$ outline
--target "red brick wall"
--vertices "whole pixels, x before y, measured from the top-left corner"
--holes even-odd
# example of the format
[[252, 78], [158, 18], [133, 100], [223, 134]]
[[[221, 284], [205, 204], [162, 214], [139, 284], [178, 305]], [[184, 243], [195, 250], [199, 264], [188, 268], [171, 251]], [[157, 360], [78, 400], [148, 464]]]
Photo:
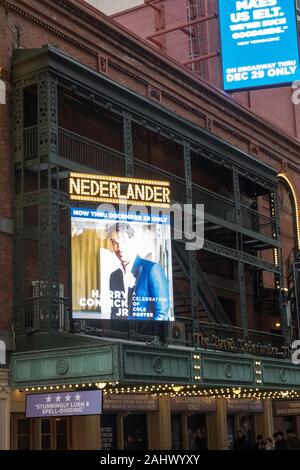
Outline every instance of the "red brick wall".
[[125, 27], [130, 31], [134, 31], [134, 33], [144, 38], [151, 34], [155, 31], [155, 26], [157, 22], [158, 13], [152, 8], [148, 6], [134, 9], [135, 10], [125, 12], [124, 14], [120, 14], [112, 15], [112, 18], [117, 20], [118, 23]]
[[[188, 36], [183, 32], [178, 30], [161, 37], [164, 41], [164, 50], [168, 55], [170, 50], [172, 52], [172, 56], [177, 60], [182, 63], [189, 59], [189, 45], [187, 40]], [[181, 0], [174, 0], [171, 2], [165, 2], [164, 11], [164, 20], [166, 28], [182, 24], [187, 22], [187, 17], [186, 2], [182, 2]]]

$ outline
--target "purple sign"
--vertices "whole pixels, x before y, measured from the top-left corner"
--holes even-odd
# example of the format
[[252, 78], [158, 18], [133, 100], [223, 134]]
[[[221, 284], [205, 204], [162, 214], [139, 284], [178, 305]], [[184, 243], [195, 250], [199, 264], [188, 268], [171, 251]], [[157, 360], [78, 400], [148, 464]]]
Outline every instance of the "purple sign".
[[26, 417], [30, 418], [37, 417], [67, 416], [86, 415], [98, 415], [102, 413], [102, 391], [78, 391], [74, 392], [67, 392], [59, 393], [61, 392], [46, 394], [31, 394], [27, 395], [26, 404]]

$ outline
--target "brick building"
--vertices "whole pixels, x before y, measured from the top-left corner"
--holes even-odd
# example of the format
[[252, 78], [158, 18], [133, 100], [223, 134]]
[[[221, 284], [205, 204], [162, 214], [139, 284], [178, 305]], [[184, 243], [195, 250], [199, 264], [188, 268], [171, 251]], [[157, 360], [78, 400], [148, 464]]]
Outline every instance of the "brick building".
[[[297, 259], [300, 247], [298, 197], [300, 192], [297, 129], [297, 109], [286, 99], [289, 89], [271, 91], [280, 97], [275, 103], [287, 117], [280, 129], [269, 122], [276, 119], [276, 111], [267, 116], [267, 91], [253, 92], [246, 108], [245, 93], [237, 97], [228, 96], [179, 63], [186, 52], [174, 59], [167, 48], [162, 52], [82, 0], [38, 1], [0, 0], [0, 24], [4, 39], [0, 47], [1, 79], [6, 88], [6, 103], [0, 105], [1, 145], [0, 265], [1, 269], [0, 290], [2, 305], [0, 320], [0, 338], [7, 347], [6, 361], [0, 368], [0, 444], [2, 448], [31, 449], [125, 448], [131, 428], [139, 429], [141, 444], [145, 449], [193, 448], [192, 436], [201, 429], [202, 448], [220, 449], [228, 447], [238, 427], [246, 423], [253, 439], [256, 432], [271, 436], [274, 427], [297, 426], [299, 418], [289, 416], [289, 401], [283, 402], [287, 412], [273, 410], [272, 401], [298, 398], [300, 374], [289, 358], [288, 346], [299, 334], [297, 303]], [[165, 345], [156, 339], [161, 335], [161, 328], [152, 322], [113, 323], [102, 320], [73, 321], [70, 317], [71, 283], [69, 206], [67, 179], [70, 171], [170, 181], [174, 202], [205, 203], [205, 249], [186, 255], [181, 243], [173, 242], [173, 257], [175, 322], [164, 326]], [[98, 387], [104, 389], [104, 412], [102, 416], [35, 419], [24, 418], [26, 393], [93, 389]], [[157, 17], [157, 1], [154, 6], [139, 7], [116, 18], [119, 22], [147, 7]], [[153, 30], [153, 24], [149, 22], [149, 35]]]
[[[219, 33], [218, 0], [165, 0], [158, 2], [140, 2], [137, 6], [132, 3], [132, 8], [114, 13], [111, 17], [116, 21], [141, 37], [151, 44], [159, 51], [175, 59], [203, 80], [220, 90], [222, 89], [220, 44]], [[291, 98], [293, 91], [290, 87], [280, 87], [276, 89], [257, 90], [228, 94], [228, 97], [261, 117], [294, 138], [299, 138], [300, 115], [298, 107], [293, 105]], [[109, 11], [104, 3], [100, 1], [99, 6], [103, 6], [103, 11]]]

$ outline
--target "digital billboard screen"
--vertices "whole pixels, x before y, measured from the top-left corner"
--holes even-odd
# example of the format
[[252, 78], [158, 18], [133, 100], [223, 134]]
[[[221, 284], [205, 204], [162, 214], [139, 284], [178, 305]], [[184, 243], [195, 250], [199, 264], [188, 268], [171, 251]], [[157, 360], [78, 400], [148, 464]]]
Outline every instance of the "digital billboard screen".
[[172, 282], [172, 266], [170, 220], [169, 212], [164, 213], [150, 214], [146, 211], [134, 213], [109, 210], [102, 210], [100, 205], [98, 209], [80, 208], [71, 208], [72, 288], [72, 310], [73, 318], [78, 319], [149, 320], [174, 321]]
[[221, 40], [222, 62], [223, 86], [225, 91], [235, 91], [284, 85], [289, 84], [300, 79], [298, 34], [297, 30], [295, 0], [219, 0], [220, 32]]

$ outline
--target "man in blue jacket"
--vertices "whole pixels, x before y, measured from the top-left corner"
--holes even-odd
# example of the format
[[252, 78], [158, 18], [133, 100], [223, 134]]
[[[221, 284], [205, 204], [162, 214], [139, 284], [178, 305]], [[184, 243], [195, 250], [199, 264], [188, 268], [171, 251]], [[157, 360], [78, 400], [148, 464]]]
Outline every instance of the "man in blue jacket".
[[126, 318], [134, 320], [146, 320], [150, 319], [164, 321], [169, 320], [170, 302], [169, 282], [162, 267], [157, 263], [151, 261], [140, 257], [137, 253], [137, 249], [134, 230], [130, 224], [120, 222], [109, 227], [108, 232], [108, 236], [112, 244], [113, 251], [121, 262], [121, 267], [111, 274], [109, 284], [112, 302], [111, 319], [122, 318]]

